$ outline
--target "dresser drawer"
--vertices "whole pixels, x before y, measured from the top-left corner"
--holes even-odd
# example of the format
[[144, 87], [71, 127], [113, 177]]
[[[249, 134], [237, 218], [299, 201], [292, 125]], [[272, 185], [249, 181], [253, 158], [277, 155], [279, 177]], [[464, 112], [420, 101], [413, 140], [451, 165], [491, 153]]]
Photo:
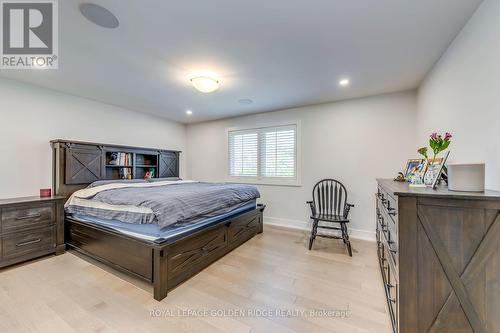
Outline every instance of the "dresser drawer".
[[55, 248], [56, 243], [55, 234], [55, 227], [46, 227], [18, 233], [6, 236], [4, 235], [2, 239], [3, 258], [8, 259], [14, 257], [22, 256], [30, 253]]
[[395, 221], [397, 221], [398, 209], [398, 200], [393, 196], [387, 193], [384, 189], [380, 188], [379, 188], [377, 193], [379, 206], [378, 204], [379, 209], [384, 211]]
[[35, 227], [50, 223], [55, 221], [55, 203], [43, 203], [36, 205], [24, 205], [11, 208], [3, 208], [1, 212], [1, 224], [3, 233], [29, 227]]
[[[385, 291], [391, 320], [393, 327], [397, 328], [398, 316], [398, 307], [399, 309], [398, 300], [398, 288], [399, 286], [397, 276], [399, 275], [396, 271], [388, 249], [387, 244], [383, 241], [379, 255], [380, 257], [382, 274], [384, 286]], [[394, 332], [398, 332], [395, 328]]]
[[398, 295], [399, 289], [398, 291], [399, 285], [397, 279], [395, 278], [396, 274], [389, 265], [388, 279], [386, 282], [386, 287], [388, 302], [390, 313], [391, 319], [393, 323], [393, 328], [394, 326], [397, 333], [398, 321], [398, 312], [399, 308]]

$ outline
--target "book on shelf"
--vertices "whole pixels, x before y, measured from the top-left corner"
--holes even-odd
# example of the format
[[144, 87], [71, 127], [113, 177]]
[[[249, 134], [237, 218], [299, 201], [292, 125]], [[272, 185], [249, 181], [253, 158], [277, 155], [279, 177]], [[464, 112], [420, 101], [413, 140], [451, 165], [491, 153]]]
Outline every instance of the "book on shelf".
[[111, 165], [116, 165], [120, 164], [117, 162], [119, 162], [118, 153], [116, 152], [112, 152], [109, 157], [109, 161], [108, 164]]
[[132, 179], [132, 173], [130, 168], [120, 168], [119, 171], [119, 175], [120, 179]]
[[127, 166], [132, 166], [133, 162], [132, 163], [133, 159], [132, 153], [116, 152], [112, 152], [109, 157], [108, 165], [112, 165]]

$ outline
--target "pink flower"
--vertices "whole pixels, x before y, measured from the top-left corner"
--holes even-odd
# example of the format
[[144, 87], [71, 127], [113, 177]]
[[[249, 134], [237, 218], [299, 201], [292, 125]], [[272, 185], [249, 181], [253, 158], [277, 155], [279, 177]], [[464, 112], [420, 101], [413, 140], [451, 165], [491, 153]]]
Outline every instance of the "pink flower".
[[430, 139], [436, 140], [438, 138], [438, 134], [435, 132], [433, 133], [432, 133], [430, 137], [432, 138]]
[[446, 132], [444, 140], [449, 141], [450, 138], [451, 140], [452, 136], [449, 132]]

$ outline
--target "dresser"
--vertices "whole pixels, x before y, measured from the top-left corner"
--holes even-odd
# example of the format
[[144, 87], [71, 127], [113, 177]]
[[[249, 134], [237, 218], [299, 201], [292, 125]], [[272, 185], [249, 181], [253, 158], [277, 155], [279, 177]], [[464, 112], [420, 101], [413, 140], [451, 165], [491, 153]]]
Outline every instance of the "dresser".
[[379, 178], [376, 196], [376, 233], [378, 257], [389, 311], [394, 332], [410, 333], [417, 332], [500, 332], [500, 318], [497, 305], [500, 299], [500, 273], [499, 269], [500, 255], [500, 192], [488, 191], [481, 193], [457, 192], [449, 191], [444, 185], [435, 190], [426, 188], [412, 188], [407, 184]]
[[64, 237], [64, 197], [53, 197], [49, 198], [31, 197], [24, 198], [6, 199], [0, 201], [0, 268], [38, 257], [50, 254], [59, 254], [63, 253], [65, 248]]

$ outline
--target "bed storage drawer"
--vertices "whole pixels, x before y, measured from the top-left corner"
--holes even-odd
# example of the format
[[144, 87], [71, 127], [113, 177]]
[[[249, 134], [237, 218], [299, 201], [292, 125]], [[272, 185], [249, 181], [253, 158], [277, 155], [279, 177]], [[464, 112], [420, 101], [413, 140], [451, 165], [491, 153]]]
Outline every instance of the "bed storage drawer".
[[17, 233], [8, 237], [4, 236], [2, 241], [3, 257], [5, 259], [27, 255], [31, 253], [39, 253], [45, 250], [50, 250], [54, 249], [56, 244], [55, 237], [55, 231], [54, 227], [49, 227], [45, 228], [41, 228]]
[[142, 242], [129, 238], [124, 238], [123, 235], [118, 236], [111, 232], [104, 232], [88, 225], [72, 222], [66, 224], [66, 243], [70, 246], [90, 255], [93, 258], [110, 265], [115, 268], [124, 270], [152, 282], [152, 265], [153, 255], [150, 246]]
[[169, 247], [167, 251], [168, 253], [168, 284], [169, 288], [173, 287], [186, 279], [186, 278], [195, 274], [212, 262], [216, 260], [226, 253], [227, 241], [226, 225], [222, 225], [205, 233], [195, 234]]
[[35, 227], [55, 222], [55, 203], [42, 203], [44, 204], [32, 205], [25, 205], [2, 209], [1, 214], [1, 218], [2, 232], [6, 233], [7, 232], [17, 230], [23, 228]]
[[233, 248], [238, 246], [247, 240], [251, 238], [261, 230], [262, 226], [262, 214], [248, 213], [250, 214], [244, 214], [230, 223], [228, 227], [228, 246]]

